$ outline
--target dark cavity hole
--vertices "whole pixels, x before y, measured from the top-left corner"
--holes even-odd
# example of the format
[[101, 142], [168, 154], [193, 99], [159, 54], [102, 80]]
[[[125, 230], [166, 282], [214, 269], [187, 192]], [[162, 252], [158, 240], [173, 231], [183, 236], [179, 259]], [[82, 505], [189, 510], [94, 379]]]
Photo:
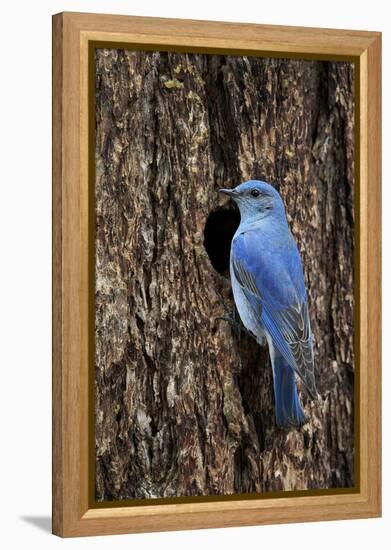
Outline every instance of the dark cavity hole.
[[208, 255], [212, 265], [217, 272], [229, 278], [229, 262], [231, 242], [234, 234], [240, 223], [240, 215], [237, 208], [226, 208], [212, 211], [206, 221], [204, 233], [204, 246]]

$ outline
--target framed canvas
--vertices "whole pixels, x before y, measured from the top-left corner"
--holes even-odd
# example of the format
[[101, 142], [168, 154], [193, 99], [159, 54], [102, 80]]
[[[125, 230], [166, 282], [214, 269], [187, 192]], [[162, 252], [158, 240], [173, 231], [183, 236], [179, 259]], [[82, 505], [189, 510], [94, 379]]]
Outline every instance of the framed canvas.
[[380, 119], [381, 33], [71, 13], [53, 16], [53, 532], [60, 537], [373, 517], [381, 514], [380, 360], [380, 288], [381, 140]]

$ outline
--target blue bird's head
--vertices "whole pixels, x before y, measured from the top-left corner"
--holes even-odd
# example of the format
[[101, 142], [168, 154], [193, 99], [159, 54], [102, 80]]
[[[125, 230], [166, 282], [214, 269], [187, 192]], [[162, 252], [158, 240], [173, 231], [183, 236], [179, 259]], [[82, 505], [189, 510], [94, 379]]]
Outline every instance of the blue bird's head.
[[235, 201], [239, 208], [242, 221], [251, 221], [270, 217], [285, 218], [285, 209], [281, 198], [278, 192], [269, 184], [265, 182], [256, 180], [251, 180], [237, 186], [233, 189], [221, 189], [218, 191], [229, 196]]

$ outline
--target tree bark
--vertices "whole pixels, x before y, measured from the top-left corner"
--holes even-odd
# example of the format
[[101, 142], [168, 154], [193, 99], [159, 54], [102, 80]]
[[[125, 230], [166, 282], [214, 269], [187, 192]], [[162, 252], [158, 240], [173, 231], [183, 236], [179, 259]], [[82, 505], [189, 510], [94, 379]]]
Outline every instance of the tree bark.
[[[96, 500], [112, 500], [349, 487], [354, 484], [354, 115], [354, 67], [350, 63], [101, 49], [96, 51], [96, 201], [95, 392]], [[300, 392], [309, 420], [300, 430], [283, 431], [275, 425], [271, 369], [267, 349], [219, 318], [225, 314], [220, 297], [232, 309], [233, 305], [227, 269], [230, 240], [239, 220], [233, 205], [216, 193], [217, 188], [234, 186], [249, 179], [263, 179], [277, 187], [285, 203], [289, 225], [297, 241], [304, 266], [315, 344], [316, 380], [321, 397], [316, 403]]]

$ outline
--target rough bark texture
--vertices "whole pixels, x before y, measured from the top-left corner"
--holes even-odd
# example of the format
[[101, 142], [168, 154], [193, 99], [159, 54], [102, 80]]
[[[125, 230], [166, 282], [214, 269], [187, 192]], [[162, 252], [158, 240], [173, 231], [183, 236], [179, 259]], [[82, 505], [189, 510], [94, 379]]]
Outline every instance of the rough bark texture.
[[[348, 487], [354, 484], [354, 421], [353, 288], [354, 210], [353, 206], [354, 68], [349, 63], [114, 50], [96, 50], [96, 336], [95, 379], [96, 499], [104, 500], [226, 494], [316, 488]], [[218, 295], [232, 308], [231, 286], [226, 272], [230, 239], [237, 223], [237, 211], [215, 191], [220, 187], [232, 187], [248, 179], [262, 179], [274, 184], [283, 196], [291, 229], [298, 243], [304, 265], [315, 344], [316, 374], [321, 400], [312, 403], [303, 391], [301, 395], [309, 421], [301, 430], [281, 431], [275, 424], [271, 372], [267, 348], [262, 349], [251, 339], [217, 318], [225, 314]]]

